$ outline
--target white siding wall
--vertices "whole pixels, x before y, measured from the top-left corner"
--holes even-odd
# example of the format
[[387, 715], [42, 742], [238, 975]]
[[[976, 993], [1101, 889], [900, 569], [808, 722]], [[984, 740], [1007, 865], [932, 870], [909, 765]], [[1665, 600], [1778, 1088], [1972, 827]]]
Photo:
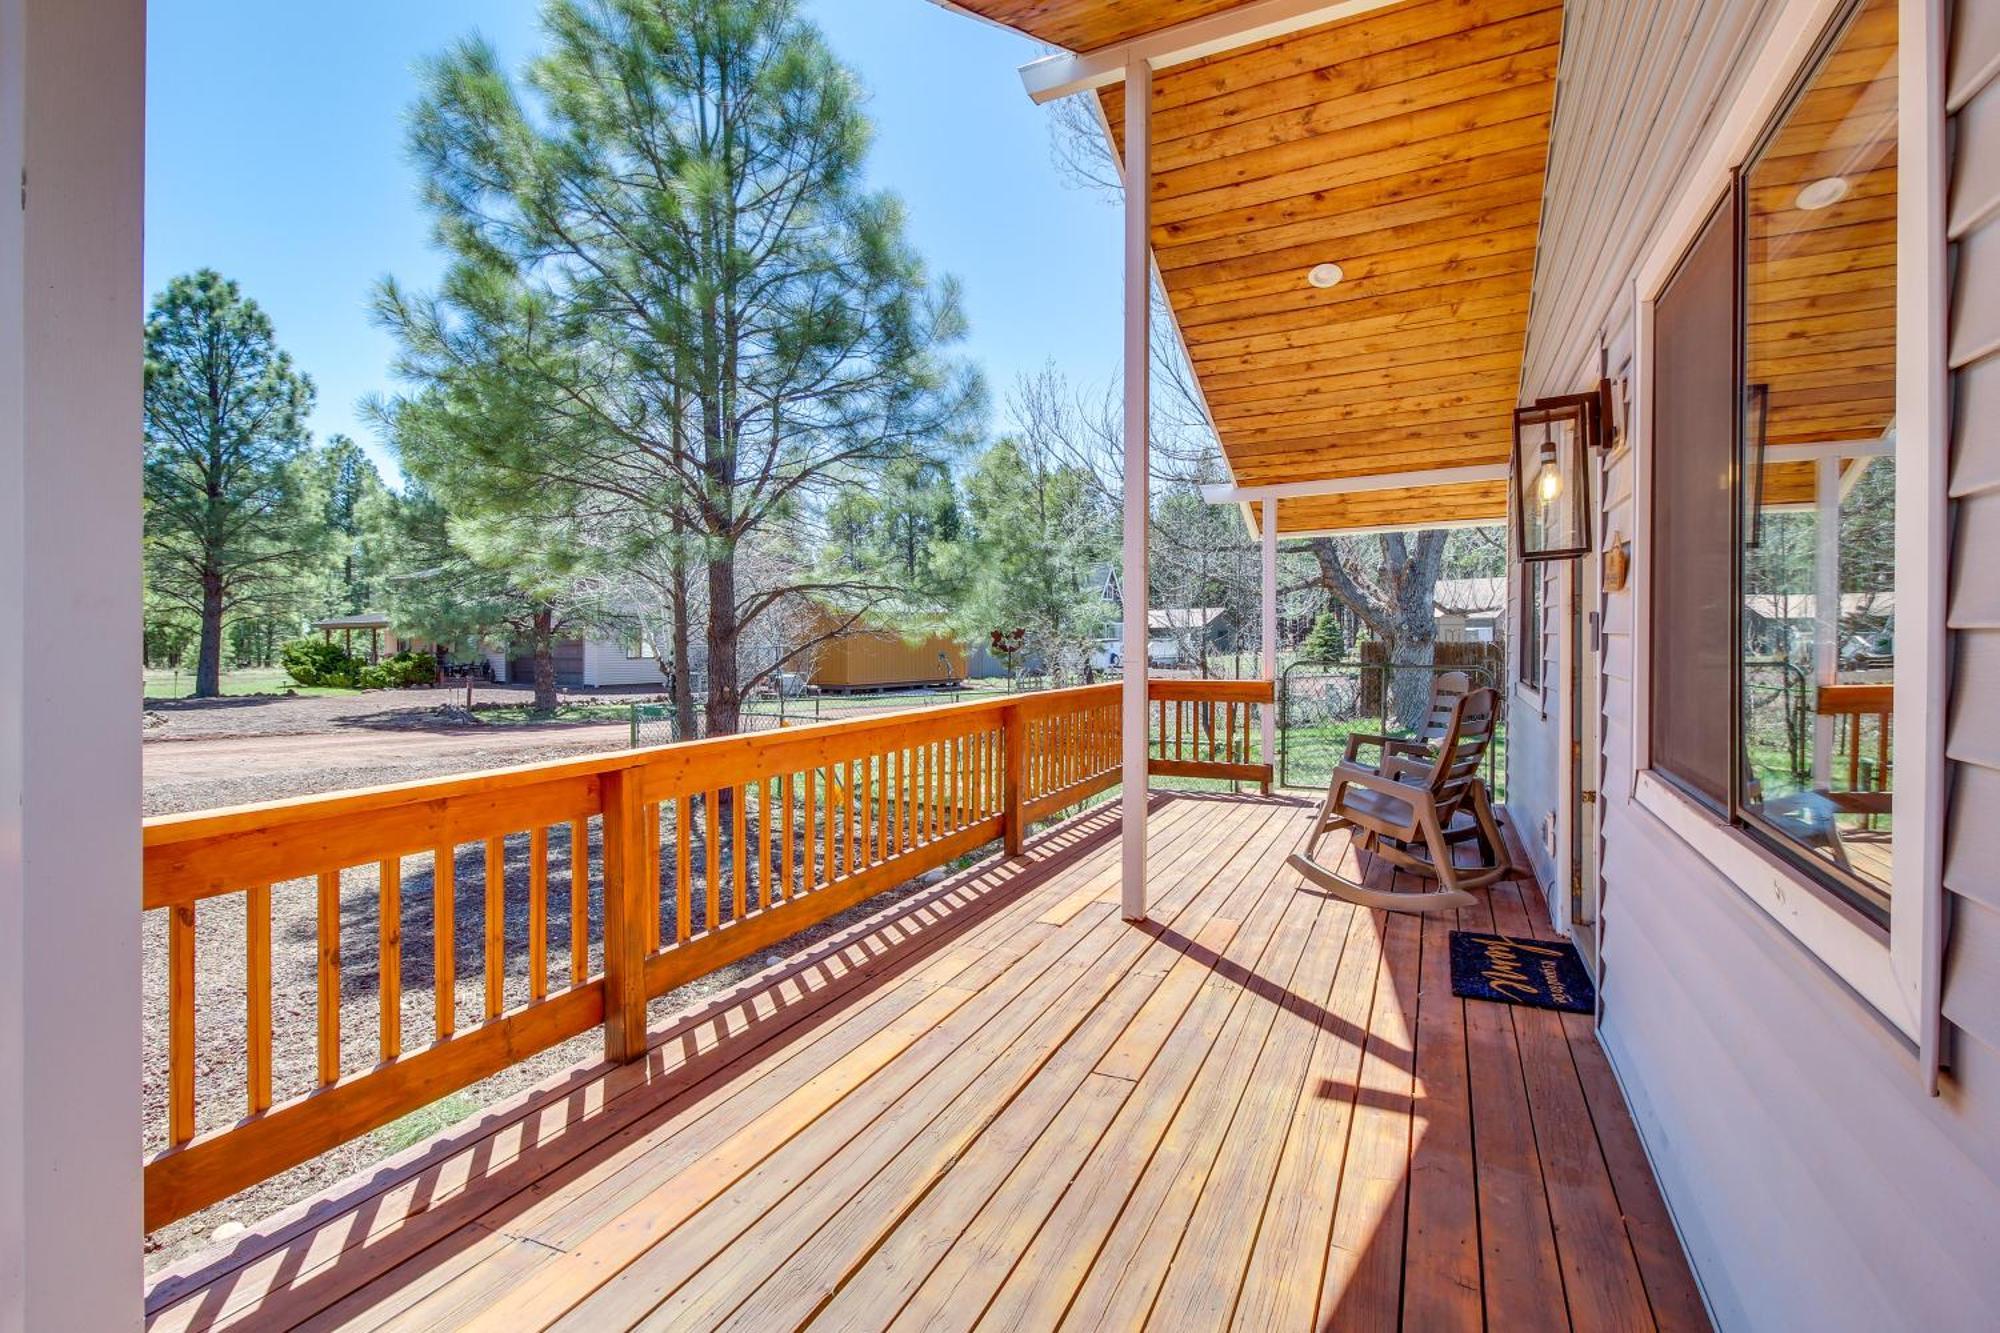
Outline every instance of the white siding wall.
[[1948, 349], [1956, 380], [1955, 434], [1949, 485], [1955, 501], [1956, 536], [1948, 608], [1956, 658], [1947, 750], [1957, 788], [1947, 836], [1944, 882], [1952, 892], [1955, 921], [1945, 975], [1944, 1012], [1953, 1025], [1990, 1049], [2000, 1049], [2000, 821], [1992, 817], [2000, 808], [2000, 5], [1991, 0], [1960, 0], [1947, 104], [1956, 109], [1957, 152], [1947, 220], [1958, 260]]
[[1512, 596], [1520, 598], [1523, 578], [1541, 582], [1541, 689], [1521, 685], [1519, 654], [1526, 648], [1517, 599], [1510, 614], [1510, 654], [1504, 691], [1507, 701], [1507, 809], [1543, 891], [1553, 895], [1557, 884], [1556, 863], [1545, 833], [1558, 801], [1560, 767], [1563, 753], [1557, 663], [1561, 579], [1555, 562], [1521, 564], [1509, 586]]
[[583, 682], [586, 687], [599, 687], [645, 685], [665, 690], [665, 677], [656, 656], [629, 658], [622, 641], [592, 638], [584, 640]]
[[[1949, 1329], [1993, 1327], [2000, 1289], [2000, 877], [2000, 585], [2000, 275], [2000, 4], [1960, 0], [1951, 90], [1960, 121], [1952, 225], [1959, 247], [1952, 326], [1958, 432], [1952, 477], [1957, 520], [1951, 605], [1956, 684], [1950, 722], [1954, 786], [1945, 876], [1957, 909], [1946, 977], [1945, 1014], [1962, 1030], [1940, 1097], [1925, 1096], [1917, 1054], [1817, 960], [1656, 818], [1633, 802], [1633, 590], [1604, 597], [1602, 1033], [1707, 1296], [1723, 1329]], [[1567, 208], [1551, 203], [1530, 340], [1529, 396], [1569, 390], [1593, 363], [1600, 338], [1615, 346], [1632, 335], [1621, 300], [1673, 172], [1610, 166], [1673, 150], [1683, 162], [1736, 76], [1712, 56], [1687, 68], [1665, 100], [1651, 71], [1669, 58], [1636, 46], [1624, 87], [1581, 94], [1565, 84], [1550, 188], [1568, 172]], [[1606, 2], [1571, 6], [1565, 77], [1600, 23], [1615, 30], [1641, 7], [1657, 11], [1653, 26], [1732, 24], [1739, 52], [1762, 17], [1730, 4]], [[1608, 459], [1603, 531], [1635, 532], [1632, 455]], [[1531, 801], [1537, 742], [1517, 700], [1510, 802]], [[1607, 193], [1578, 183], [1583, 160], [1622, 188]], [[1587, 121], [1563, 116], [1581, 103], [1601, 108]], [[1584, 214], [1610, 201], [1602, 228]], [[1618, 144], [1628, 135], [1651, 136], [1654, 145]]]

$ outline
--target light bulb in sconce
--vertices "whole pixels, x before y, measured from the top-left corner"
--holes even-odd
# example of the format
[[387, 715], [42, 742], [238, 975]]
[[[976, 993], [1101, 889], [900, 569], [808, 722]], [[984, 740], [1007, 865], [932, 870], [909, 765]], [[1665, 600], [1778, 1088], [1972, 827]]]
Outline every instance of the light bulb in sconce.
[[1540, 461], [1537, 479], [1537, 492], [1540, 500], [1544, 505], [1552, 504], [1559, 499], [1563, 491], [1563, 480], [1557, 464], [1555, 446], [1552, 438], [1545, 438], [1539, 451]]

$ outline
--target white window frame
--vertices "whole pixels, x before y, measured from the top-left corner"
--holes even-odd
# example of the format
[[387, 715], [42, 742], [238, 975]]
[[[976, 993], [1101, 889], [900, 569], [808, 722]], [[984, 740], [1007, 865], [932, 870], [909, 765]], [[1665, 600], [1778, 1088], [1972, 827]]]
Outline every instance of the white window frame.
[[1947, 437], [1944, 61], [1942, 0], [1899, 0], [1897, 447], [1896, 453], [1897, 683], [1894, 716], [1897, 785], [1890, 921], [1886, 933], [1806, 873], [1687, 795], [1651, 768], [1651, 605], [1652, 411], [1655, 301], [1713, 209], [1728, 196], [1731, 170], [1746, 160], [1846, 1], [1786, 0], [1748, 73], [1663, 220], [1634, 280], [1637, 348], [1633, 363], [1634, 645], [1632, 716], [1637, 801], [1769, 915], [1931, 1060], [1935, 1060], [1942, 903], [1944, 712], [1930, 701], [1944, 698]]

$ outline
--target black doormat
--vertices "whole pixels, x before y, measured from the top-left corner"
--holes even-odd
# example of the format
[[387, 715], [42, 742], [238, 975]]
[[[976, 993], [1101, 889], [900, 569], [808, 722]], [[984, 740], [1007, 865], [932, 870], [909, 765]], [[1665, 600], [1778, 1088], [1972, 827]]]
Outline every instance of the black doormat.
[[1574, 944], [1563, 941], [1514, 939], [1505, 936], [1453, 930], [1450, 934], [1452, 993], [1458, 997], [1577, 1013], [1593, 1013], [1595, 1005], [1594, 986]]

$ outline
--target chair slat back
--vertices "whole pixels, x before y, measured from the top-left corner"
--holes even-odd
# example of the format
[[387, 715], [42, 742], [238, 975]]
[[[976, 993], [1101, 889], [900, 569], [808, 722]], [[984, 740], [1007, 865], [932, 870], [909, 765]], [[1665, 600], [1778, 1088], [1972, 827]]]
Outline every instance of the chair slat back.
[[1440, 744], [1440, 755], [1433, 786], [1437, 797], [1441, 816], [1446, 818], [1459, 807], [1476, 781], [1497, 729], [1499, 698], [1497, 691], [1483, 686], [1462, 696], [1456, 705], [1453, 725], [1446, 739]]
[[1458, 701], [1472, 689], [1469, 674], [1461, 671], [1452, 671], [1439, 674], [1434, 679], [1426, 719], [1419, 729], [1418, 738], [1429, 746], [1443, 739], [1449, 729]]

